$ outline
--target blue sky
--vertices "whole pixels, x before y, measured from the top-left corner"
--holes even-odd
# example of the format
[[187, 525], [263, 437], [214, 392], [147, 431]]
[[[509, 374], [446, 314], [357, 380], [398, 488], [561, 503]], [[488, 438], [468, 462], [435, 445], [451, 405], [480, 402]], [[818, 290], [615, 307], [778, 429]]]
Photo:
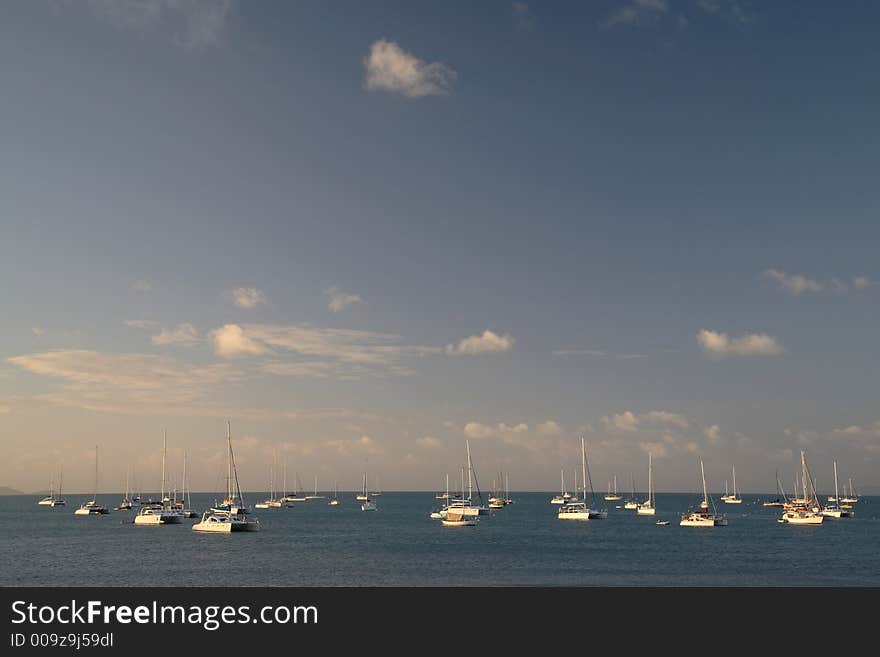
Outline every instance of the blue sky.
[[3, 7], [0, 25], [1, 142], [0, 211], [0, 432], [7, 457], [0, 466], [0, 484], [34, 491], [63, 463], [71, 490], [90, 488], [92, 445], [101, 444], [105, 488], [119, 489], [129, 462], [146, 491], [157, 476], [161, 430], [167, 427], [174, 460], [188, 450], [195, 489], [215, 487], [226, 418], [231, 418], [246, 488], [264, 488], [274, 448], [303, 479], [356, 488], [365, 467], [388, 489], [433, 489], [460, 466], [468, 437], [483, 485], [503, 469], [517, 488], [553, 489], [561, 466], [576, 466], [578, 436], [586, 435], [597, 489], [613, 474], [645, 484], [647, 452], [654, 454], [658, 490], [696, 490], [699, 458], [705, 458], [710, 484], [721, 487], [733, 464], [744, 490], [772, 490], [777, 466], [787, 484], [803, 447], [822, 487], [831, 483], [831, 460], [863, 487], [875, 486], [880, 433], [876, 386], [878, 302], [878, 83], [877, 8], [872, 4], [778, 3], [654, 0], [583, 3], [271, 3], [95, 0], [90, 2], [22, 2]]

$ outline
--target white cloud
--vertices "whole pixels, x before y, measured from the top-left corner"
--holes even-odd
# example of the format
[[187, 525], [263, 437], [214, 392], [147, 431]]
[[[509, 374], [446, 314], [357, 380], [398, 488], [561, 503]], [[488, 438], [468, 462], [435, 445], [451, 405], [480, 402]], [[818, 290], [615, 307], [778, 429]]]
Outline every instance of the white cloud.
[[443, 446], [443, 442], [432, 436], [423, 436], [425, 437], [418, 438], [415, 442], [421, 447], [427, 449], [438, 449]]
[[475, 335], [463, 339], [456, 345], [447, 345], [446, 352], [452, 355], [477, 354], [491, 352], [501, 352], [509, 350], [514, 345], [514, 338], [508, 334], [499, 335], [489, 330], [485, 330], [482, 335]]
[[365, 303], [363, 299], [359, 295], [355, 294], [342, 292], [334, 286], [327, 289], [323, 292], [329, 297], [328, 307], [332, 312], [337, 313], [349, 306], [354, 304]]
[[703, 431], [705, 436], [708, 440], [711, 445], [717, 444], [720, 439], [720, 427], [717, 425], [710, 425], [712, 426], [705, 427]]
[[39, 327], [34, 327], [31, 329], [34, 336], [41, 336], [45, 334], [45, 330], [43, 328]]
[[138, 280], [131, 285], [131, 289], [136, 292], [141, 293], [146, 293], [152, 291], [152, 283], [147, 280]]
[[235, 305], [241, 308], [245, 308], [249, 309], [267, 301], [266, 297], [264, 293], [258, 289], [253, 287], [238, 287], [232, 290], [232, 294]]
[[660, 424], [685, 429], [689, 427], [689, 421], [682, 415], [665, 411], [652, 411], [640, 414], [636, 414], [631, 411], [625, 411], [621, 413], [603, 417], [602, 422], [607, 431], [614, 432], [632, 433], [638, 431], [643, 424]]
[[658, 16], [665, 14], [668, 10], [668, 5], [666, 0], [634, 0], [614, 13], [602, 22], [602, 26], [606, 28], [611, 28], [620, 25], [631, 25], [651, 23], [655, 22]]
[[152, 328], [158, 326], [158, 322], [151, 320], [135, 319], [137, 320], [124, 320], [123, 323], [127, 326], [131, 328], [145, 329]]
[[[217, 45], [221, 42], [232, 7], [232, 0], [87, 0], [87, 4], [95, 15], [118, 28], [145, 31], [153, 29], [163, 29], [172, 33], [174, 43], [184, 47], [198, 49]], [[72, 7], [82, 3], [73, 2]]]
[[537, 432], [542, 435], [546, 435], [550, 436], [555, 435], [559, 435], [562, 433], [562, 429], [560, 425], [556, 422], [552, 420], [547, 420], [537, 426]]
[[776, 339], [766, 334], [748, 334], [731, 340], [726, 334], [708, 330], [701, 330], [697, 335], [697, 339], [700, 346], [706, 354], [717, 357], [753, 355], [768, 355], [773, 356], [783, 354], [783, 349]]
[[780, 270], [773, 269], [769, 269], [764, 272], [764, 275], [774, 280], [784, 289], [794, 295], [799, 295], [805, 292], [820, 292], [824, 287], [818, 282], [799, 274], [792, 275]]
[[[504, 444], [523, 448], [534, 451], [546, 449], [553, 435], [552, 429], [554, 425], [558, 428], [558, 424], [550, 420], [542, 424], [545, 429], [544, 433], [540, 429], [534, 434], [530, 431], [528, 423], [521, 423], [510, 425], [502, 422], [494, 426], [473, 422], [466, 423], [462, 430], [464, 436], [471, 439], [494, 440]], [[548, 427], [552, 428], [550, 432], [545, 431]]]
[[688, 428], [689, 424], [687, 419], [682, 415], [665, 411], [650, 411], [642, 416], [646, 421], [659, 423], [668, 425], [672, 425], [683, 429]]
[[8, 358], [8, 362], [31, 373], [65, 380], [65, 393], [61, 395], [46, 395], [45, 399], [52, 402], [83, 407], [115, 411], [126, 411], [146, 405], [183, 405], [204, 399], [209, 390], [224, 383], [241, 379], [242, 373], [224, 364], [193, 366], [166, 357], [132, 353], [105, 353], [87, 350], [57, 350]]
[[431, 95], [441, 95], [449, 93], [457, 75], [451, 68], [440, 62], [426, 63], [400, 48], [397, 43], [385, 39], [381, 39], [372, 44], [369, 54], [363, 59], [366, 70], [366, 78], [365, 85], [368, 90], [380, 90], [401, 94], [407, 97], [416, 98]]
[[872, 285], [877, 284], [877, 281], [874, 281], [867, 276], [860, 276], [853, 278], [853, 284], [856, 289], [864, 289]]
[[183, 323], [172, 329], [164, 329], [158, 335], [152, 336], [151, 340], [154, 345], [161, 346], [178, 345], [191, 346], [199, 342], [199, 336], [197, 331], [193, 325], [189, 323]]
[[629, 410], [623, 413], [614, 415], [610, 417], [606, 416], [601, 419], [606, 429], [610, 431], [633, 432], [638, 431], [639, 421], [637, 416]]
[[210, 334], [213, 341], [215, 353], [226, 358], [244, 355], [261, 355], [271, 351], [264, 345], [248, 337], [240, 326], [235, 324], [229, 324], [215, 330]]

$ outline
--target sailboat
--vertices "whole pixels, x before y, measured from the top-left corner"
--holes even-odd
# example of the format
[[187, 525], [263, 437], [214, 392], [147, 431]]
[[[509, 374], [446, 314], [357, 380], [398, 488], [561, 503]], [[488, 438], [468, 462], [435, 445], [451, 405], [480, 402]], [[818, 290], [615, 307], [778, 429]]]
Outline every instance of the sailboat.
[[490, 509], [500, 509], [505, 506], [505, 502], [498, 492], [497, 487], [497, 480], [493, 480], [493, 492], [492, 496], [488, 500]]
[[725, 498], [724, 499], [725, 504], [742, 504], [742, 500], [741, 497], [738, 497], [737, 492], [735, 472], [735, 466], [732, 466], [733, 480], [733, 493]]
[[587, 521], [591, 519], [591, 515], [590, 510], [586, 502], [586, 483], [587, 479], [585, 442], [583, 437], [581, 438], [582, 448], [582, 464], [583, 478], [585, 483], [584, 490], [584, 501], [576, 502], [569, 502], [561, 505], [557, 513], [557, 518], [561, 520], [570, 520]]
[[[710, 514], [708, 510], [709, 500], [702, 458], [700, 462], [703, 491], [703, 504], [700, 505], [700, 510], [687, 513], [681, 516], [680, 526], [687, 527], [702, 527], [727, 526], [728, 522], [725, 516], [714, 513]], [[714, 499], [712, 504], [714, 512]]]
[[[450, 499], [449, 490], [449, 476], [447, 472], [446, 477], [446, 489], [445, 493], [440, 493], [435, 495], [435, 499], [441, 499], [448, 500]], [[441, 519], [445, 517], [446, 513], [445, 506], [439, 511], [433, 511], [430, 515], [430, 519]], [[463, 482], [462, 484], [462, 497], [463, 495]], [[462, 483], [463, 481], [463, 474], [462, 476]]]
[[270, 471], [270, 484], [269, 497], [261, 503], [254, 504], [255, 508], [262, 509], [277, 508], [281, 508], [283, 504], [282, 500], [277, 498], [277, 492], [275, 488], [275, 473], [277, 465], [277, 451], [273, 449], [273, 462]]
[[191, 495], [187, 473], [187, 454], [184, 450], [183, 472], [182, 479], [182, 491], [181, 498], [174, 501], [173, 505], [181, 514], [183, 518], [195, 518], [199, 515], [192, 510]]
[[728, 480], [725, 480], [725, 494], [720, 497], [721, 501], [727, 500], [730, 496], [729, 492], [728, 491]]
[[336, 483], [334, 490], [334, 496], [328, 503], [328, 505], [333, 506], [338, 506], [340, 503], [338, 496], [338, 483]]
[[554, 496], [549, 503], [554, 504], [565, 504], [572, 497], [566, 490], [564, 480], [564, 469], [561, 469], [561, 491], [560, 495]]
[[[832, 506], [826, 506], [822, 508], [821, 515], [836, 519], [851, 517], [855, 514], [852, 510], [843, 508], [838, 504], [836, 503]], [[833, 462], [834, 468], [835, 492], [834, 500], [838, 499], [839, 495], [838, 486], [838, 478], [836, 461]]]
[[617, 478], [614, 474], [613, 481], [613, 489], [612, 489], [609, 481], [609, 489], [608, 493], [603, 497], [607, 501], [620, 501], [622, 498], [622, 496], [618, 494], [617, 485]]
[[97, 502], [98, 478], [98, 447], [96, 444], [95, 453], [95, 491], [92, 500], [83, 503], [74, 513], [76, 515], [103, 515], [109, 513], [108, 509]]
[[507, 472], [505, 475], [505, 501], [504, 499], [506, 505], [514, 503], [512, 499], [509, 492], [509, 475]]
[[227, 420], [227, 495], [222, 504], [212, 508], [202, 514], [201, 520], [192, 526], [193, 531], [208, 533], [254, 532], [260, 530], [260, 523], [258, 518], [249, 516], [243, 500], [236, 470], [231, 440], [231, 425]]
[[325, 499], [325, 496], [321, 495], [318, 495], [317, 475], [315, 475], [314, 486], [314, 495], [307, 495], [305, 498], [307, 501], [319, 499]]
[[[445, 517], [448, 513], [456, 513], [460, 512], [467, 516], [487, 515], [489, 511], [488, 507], [484, 506], [482, 497], [473, 467], [469, 447], [469, 441], [466, 439], [467, 465], [467, 495], [465, 498], [463, 490], [461, 496], [457, 498], [452, 498], [440, 513]], [[477, 495], [479, 499], [479, 504], [475, 506], [473, 499], [473, 487], [475, 482], [477, 486]], [[464, 488], [463, 481], [462, 482], [462, 490]], [[462, 480], [463, 480], [464, 476], [462, 472]]]
[[374, 497], [382, 496], [381, 489], [379, 482], [379, 478], [377, 474], [376, 479], [376, 490], [370, 494]]
[[435, 499], [442, 500], [449, 500], [449, 476], [446, 472], [446, 489], [445, 493], [438, 493], [435, 495]]
[[125, 494], [123, 498], [118, 506], [113, 509], [115, 510], [132, 510], [132, 503], [130, 497], [129, 481], [130, 475], [130, 466], [128, 466], [126, 474], [126, 483]]
[[634, 510], [638, 509], [639, 504], [636, 500], [634, 488], [634, 477], [631, 472], [631, 495], [629, 499], [625, 501], [623, 508], [629, 510]]
[[[763, 507], [783, 507], [786, 503], [778, 496], [773, 500], [768, 500], [763, 503]], [[778, 468], [776, 471], [776, 477], [777, 491], [783, 498], [787, 500], [785, 493], [781, 485], [778, 474]]]
[[376, 502], [369, 497], [367, 491], [367, 473], [365, 472], [363, 477], [362, 498], [360, 497], [357, 499], [362, 499], [361, 510], [364, 511], [373, 511], [377, 510]]
[[54, 475], [50, 480], [50, 490], [49, 495], [39, 500], [37, 504], [39, 505], [53, 507], [66, 506], [66, 501], [62, 495], [62, 487], [63, 469], [60, 469], [59, 474], [59, 485], [57, 495], [54, 489]]
[[637, 506], [637, 515], [655, 515], [656, 510], [654, 503], [653, 473], [652, 460], [652, 455], [649, 451], [649, 456], [648, 499]]
[[860, 500], [855, 493], [853, 487], [852, 480], [853, 479], [849, 478], [849, 494], [847, 495], [846, 491], [846, 487], [844, 487], [844, 497], [840, 499], [840, 502], [849, 504], [856, 503]]
[[148, 525], [152, 526], [170, 524], [180, 524], [184, 517], [182, 511], [175, 506], [173, 500], [166, 496], [165, 486], [166, 482], [166, 463], [167, 441], [167, 432], [163, 432], [162, 473], [160, 501], [144, 504], [134, 519], [134, 525]]
[[[819, 507], [812, 479], [809, 474], [805, 458], [805, 451], [801, 450], [803, 497], [798, 500], [792, 500], [792, 503], [786, 506], [783, 516], [777, 520], [782, 523], [805, 525], [814, 525], [823, 523], [824, 517], [819, 511]], [[807, 485], [808, 480], [810, 484], [809, 497]]]
[[283, 501], [288, 502], [302, 502], [306, 501], [306, 497], [302, 494], [301, 489], [301, 482], [298, 475], [298, 472], [295, 472], [295, 482], [294, 480], [295, 489], [293, 495], [283, 497]]
[[443, 526], [461, 527], [462, 526], [475, 526], [479, 519], [479, 513], [473, 514], [468, 514], [464, 488], [464, 475], [462, 469], [461, 486], [461, 492], [458, 498], [454, 498], [452, 503], [439, 512], [434, 512], [430, 515], [432, 519], [440, 519]]

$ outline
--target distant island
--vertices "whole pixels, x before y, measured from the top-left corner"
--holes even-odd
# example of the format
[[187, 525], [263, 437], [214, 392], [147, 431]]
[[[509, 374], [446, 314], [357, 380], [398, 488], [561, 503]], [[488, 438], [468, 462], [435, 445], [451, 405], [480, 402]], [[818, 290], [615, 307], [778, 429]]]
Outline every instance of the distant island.
[[0, 495], [22, 495], [26, 494], [21, 491], [8, 487], [0, 486]]

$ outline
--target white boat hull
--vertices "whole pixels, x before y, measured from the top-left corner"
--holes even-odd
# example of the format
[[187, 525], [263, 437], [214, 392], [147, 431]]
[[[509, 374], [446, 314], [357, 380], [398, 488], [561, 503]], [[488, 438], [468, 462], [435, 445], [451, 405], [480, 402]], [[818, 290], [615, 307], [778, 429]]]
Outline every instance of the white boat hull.
[[630, 510], [634, 510], [638, 509], [638, 504], [634, 502], [628, 502], [623, 505], [623, 509]]
[[680, 526], [685, 527], [703, 527], [726, 526], [728, 525], [726, 518], [722, 518], [710, 516], [706, 516], [690, 515], [692, 516], [681, 517]]
[[817, 525], [822, 523], [825, 516], [814, 513], [805, 513], [791, 512], [783, 515], [780, 521], [784, 523], [802, 525]]
[[558, 519], [563, 520], [567, 520], [586, 521], [590, 520], [590, 511], [564, 512], [560, 511], [557, 515]]
[[222, 514], [204, 514], [201, 521], [192, 526], [193, 531], [205, 533], [255, 532], [260, 530], [260, 525], [258, 519], [243, 518], [235, 516], [225, 516]]
[[727, 504], [742, 504], [742, 499], [740, 498], [735, 498], [729, 497], [723, 500]]
[[648, 507], [641, 505], [637, 507], [637, 514], [640, 515], [651, 515], [651, 516], [655, 515], [656, 511], [655, 507]]
[[154, 526], [168, 524], [181, 524], [184, 516], [181, 512], [155, 509], [143, 509], [134, 519], [134, 524], [139, 525], [143, 525]]

